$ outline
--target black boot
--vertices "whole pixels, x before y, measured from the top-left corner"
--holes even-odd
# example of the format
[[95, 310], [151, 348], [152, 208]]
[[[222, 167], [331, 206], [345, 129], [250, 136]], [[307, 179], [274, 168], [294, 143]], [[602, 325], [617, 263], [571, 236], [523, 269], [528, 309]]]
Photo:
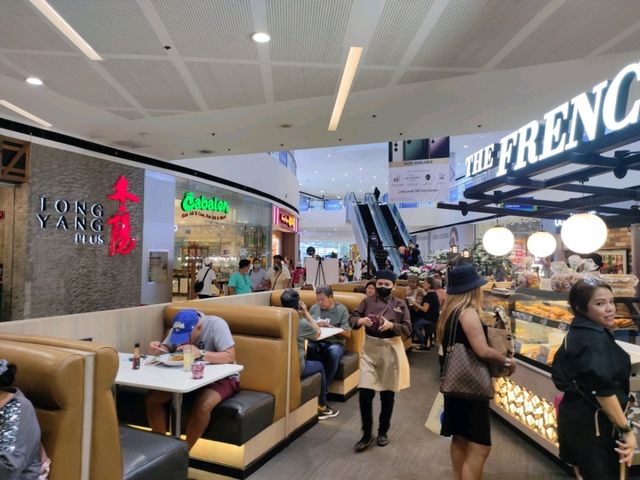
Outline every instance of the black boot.
[[387, 434], [390, 427], [390, 422], [393, 410], [395, 395], [394, 391], [380, 391], [381, 409], [379, 420], [379, 425], [377, 441], [379, 446], [386, 446], [389, 442]]
[[356, 444], [354, 448], [356, 452], [361, 452], [370, 447], [373, 442], [372, 431], [373, 413], [372, 404], [375, 393], [373, 390], [361, 388], [359, 392], [359, 400], [363, 434], [361, 439]]

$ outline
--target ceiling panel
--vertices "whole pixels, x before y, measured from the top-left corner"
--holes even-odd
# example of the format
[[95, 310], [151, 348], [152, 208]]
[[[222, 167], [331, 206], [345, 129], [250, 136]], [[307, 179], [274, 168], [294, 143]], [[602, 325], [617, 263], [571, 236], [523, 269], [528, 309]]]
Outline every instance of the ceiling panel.
[[607, 49], [606, 53], [618, 53], [634, 51], [640, 50], [640, 29], [627, 37], [623, 40], [618, 43], [608, 50]]
[[348, 23], [352, 0], [297, 0], [293, 1], [273, 0], [266, 0], [269, 30], [272, 37], [270, 44], [271, 60], [280, 61], [330, 63], [340, 64], [342, 55], [342, 45]]
[[190, 57], [217, 58], [228, 58], [257, 60], [257, 49], [255, 44], [249, 37], [254, 32], [249, 0], [190, 0], [186, 1], [168, 0], [152, 0], [180, 55]]
[[185, 111], [171, 110], [148, 110], [147, 113], [153, 117], [162, 117], [167, 116], [184, 114], [189, 112]]
[[18, 80], [24, 80], [23, 76], [8, 66], [6, 65], [0, 60], [0, 75], [2, 75]]
[[400, 0], [386, 3], [363, 62], [365, 64], [388, 65], [397, 65], [400, 61], [433, 3], [433, 0]]
[[[538, 28], [520, 45], [497, 66], [507, 68], [577, 59], [583, 57], [637, 21], [640, 10], [640, 3], [636, 0], [569, 0]], [[635, 49], [640, 48], [637, 43]]]
[[46, 50], [73, 51], [73, 47], [68, 43], [50, 27], [48, 21], [25, 1], [19, 0], [2, 0], [0, 7], [0, 48]]
[[423, 82], [448, 78], [464, 75], [470, 74], [466, 72], [445, 72], [423, 71], [407, 71], [402, 77], [399, 82], [400, 84], [413, 83]]
[[39, 55], [15, 54], [5, 54], [8, 58], [32, 75], [41, 79], [45, 82], [45, 86], [55, 92], [69, 98], [89, 105], [101, 107], [130, 107], [129, 103], [99, 75], [91, 68], [83, 58], [66, 56], [46, 57]]
[[547, 4], [550, 0], [528, 0], [524, 1], [504, 0], [452, 0], [425, 41], [412, 63], [415, 66], [456, 67], [481, 67], [491, 59]]
[[135, 0], [110, 0], [106, 1], [72, 0], [47, 0], [58, 12], [98, 53], [144, 54], [161, 55], [166, 53]]
[[339, 68], [326, 68], [287, 66], [274, 66], [272, 69], [275, 101], [279, 101], [330, 95], [334, 93], [340, 72]]
[[110, 60], [102, 64], [107, 71], [145, 108], [180, 110], [199, 110], [196, 105], [191, 95], [173, 64], [168, 61], [136, 60]]
[[188, 67], [198, 87], [210, 108], [216, 109], [265, 103], [264, 89], [262, 83], [261, 71], [259, 65], [224, 64], [200, 63], [188, 62]]
[[[107, 109], [108, 112], [126, 119], [131, 120], [136, 120], [140, 119], [145, 118], [142, 114], [134, 110], [114, 109]], [[118, 142], [113, 142], [116, 143]]]
[[381, 88], [387, 86], [394, 72], [393, 70], [363, 70], [365, 69], [359, 71], [352, 88], [353, 91]]

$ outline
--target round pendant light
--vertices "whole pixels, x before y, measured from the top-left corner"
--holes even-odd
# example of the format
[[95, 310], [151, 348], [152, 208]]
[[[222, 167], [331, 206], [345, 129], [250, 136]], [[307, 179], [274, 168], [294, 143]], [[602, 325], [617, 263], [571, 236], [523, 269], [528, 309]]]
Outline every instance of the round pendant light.
[[533, 234], [527, 239], [527, 248], [535, 257], [546, 257], [551, 255], [555, 251], [557, 243], [555, 237], [550, 233], [541, 231]]
[[489, 254], [496, 256], [502, 256], [511, 252], [513, 248], [515, 240], [512, 232], [508, 228], [496, 226], [491, 228], [485, 232], [482, 242], [485, 249]]
[[572, 216], [564, 222], [561, 231], [561, 237], [564, 244], [568, 249], [579, 254], [587, 254], [595, 251], [602, 247], [606, 240], [608, 235], [608, 230], [606, 225], [602, 219], [596, 215], [589, 213], [581, 213]]

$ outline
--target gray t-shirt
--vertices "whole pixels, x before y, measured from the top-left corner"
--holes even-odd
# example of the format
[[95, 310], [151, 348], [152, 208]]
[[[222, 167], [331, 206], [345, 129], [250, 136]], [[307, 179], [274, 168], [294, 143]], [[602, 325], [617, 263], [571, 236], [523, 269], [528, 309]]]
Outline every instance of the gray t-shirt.
[[316, 331], [312, 325], [303, 317], [299, 316], [298, 328], [297, 343], [300, 366], [300, 372], [304, 371], [305, 358], [304, 339], [311, 340], [315, 339], [317, 335]]
[[265, 269], [261, 268], [260, 270], [256, 271], [252, 269], [249, 271], [249, 275], [251, 283], [251, 287], [253, 291], [265, 291], [265, 281], [269, 279], [268, 273]]
[[[312, 317], [317, 320], [320, 319], [328, 319], [332, 327], [336, 327], [341, 328], [345, 331], [351, 331], [352, 328], [349, 322], [349, 313], [346, 307], [342, 304], [336, 302], [335, 306], [331, 309], [327, 310], [321, 309], [319, 304], [314, 304], [309, 311]], [[323, 342], [336, 343], [344, 345], [346, 341], [345, 337], [333, 336], [322, 340]]]
[[[222, 352], [235, 345], [235, 344], [228, 325], [226, 321], [220, 317], [216, 316], [206, 316], [203, 320], [203, 327], [195, 344], [202, 342], [204, 345], [204, 350], [214, 352]], [[168, 346], [170, 334], [162, 343]]]

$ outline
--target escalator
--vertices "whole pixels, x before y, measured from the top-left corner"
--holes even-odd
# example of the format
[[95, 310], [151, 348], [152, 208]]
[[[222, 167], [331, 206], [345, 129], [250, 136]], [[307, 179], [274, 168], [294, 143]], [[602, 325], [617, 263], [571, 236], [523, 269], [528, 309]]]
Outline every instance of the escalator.
[[362, 218], [365, 229], [366, 234], [366, 238], [370, 238], [373, 234], [379, 239], [380, 237], [373, 218], [369, 205], [365, 204], [357, 204], [358, 209]]
[[379, 207], [393, 240], [393, 244], [397, 246], [408, 246], [404, 239], [399, 227], [388, 204], [381, 204], [377, 207]]

